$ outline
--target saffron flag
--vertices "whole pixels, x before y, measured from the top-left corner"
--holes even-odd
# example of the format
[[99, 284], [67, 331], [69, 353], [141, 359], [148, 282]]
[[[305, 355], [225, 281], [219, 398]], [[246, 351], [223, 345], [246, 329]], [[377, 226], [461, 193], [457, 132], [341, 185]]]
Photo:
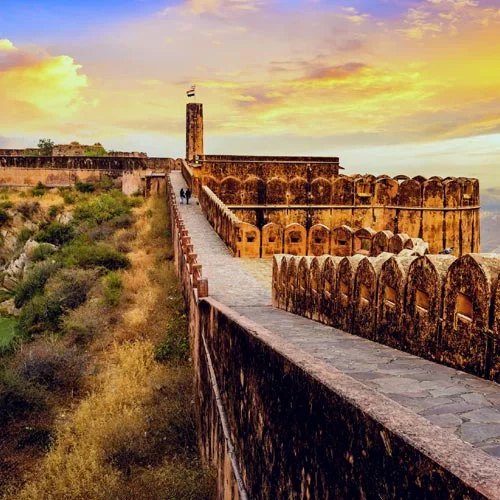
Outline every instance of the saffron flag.
[[194, 97], [195, 95], [195, 88], [196, 88], [193, 84], [190, 89], [186, 91], [187, 97]]

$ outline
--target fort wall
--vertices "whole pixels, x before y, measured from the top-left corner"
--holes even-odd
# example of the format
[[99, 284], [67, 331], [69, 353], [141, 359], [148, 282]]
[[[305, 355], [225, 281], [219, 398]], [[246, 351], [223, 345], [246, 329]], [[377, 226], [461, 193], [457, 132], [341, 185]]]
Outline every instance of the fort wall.
[[299, 257], [288, 255], [275, 255], [273, 269], [273, 306], [307, 317], [369, 339], [473, 374], [483, 378], [500, 382], [500, 254], [470, 254], [458, 258], [448, 255], [430, 255], [422, 256], [382, 253], [376, 257]]
[[196, 404], [199, 424], [199, 443], [204, 461], [213, 465], [218, 473], [218, 498], [232, 499], [247, 498], [263, 499], [274, 498], [494, 498], [500, 497], [499, 461], [471, 447], [446, 431], [430, 424], [424, 419], [342, 373], [327, 366], [208, 296], [208, 283], [200, 276], [194, 248], [176, 205], [176, 195], [169, 184], [168, 202], [171, 210], [171, 228], [174, 244], [174, 258], [188, 309], [195, 371]]
[[[227, 206], [208, 186], [201, 188], [199, 198], [200, 204], [210, 223], [235, 255], [241, 257], [270, 257], [275, 253], [285, 253], [316, 256], [326, 254], [346, 256], [358, 253], [368, 256], [375, 256], [384, 251], [398, 253], [405, 249], [418, 250], [419, 254], [440, 252], [449, 245], [454, 247], [453, 254], [459, 256], [465, 253], [475, 253], [479, 248], [479, 238], [474, 236], [479, 230], [479, 223], [474, 218], [480, 208], [468, 207], [454, 210], [454, 221], [458, 228], [458, 234], [451, 233], [457, 229], [446, 227], [446, 217], [450, 218], [451, 210], [433, 211], [432, 218], [426, 219], [421, 218], [421, 213], [426, 211], [426, 207], [417, 210], [415, 216], [417, 220], [409, 229], [416, 232], [408, 234], [404, 232], [396, 233], [384, 228], [384, 224], [357, 228], [349, 225], [354, 209], [346, 206], [328, 207], [319, 206], [255, 207], [251, 210], [235, 206]], [[250, 215], [257, 211], [267, 214], [262, 218], [268, 223], [262, 224]], [[411, 211], [411, 207], [393, 207], [383, 208], [396, 213]], [[376, 214], [379, 208], [371, 207], [372, 213]], [[341, 222], [345, 223], [337, 227], [332, 225]], [[309, 213], [317, 214], [308, 218]], [[440, 226], [434, 219], [441, 221]], [[185, 163], [185, 169], [191, 168]], [[468, 217], [471, 211], [474, 217]], [[473, 232], [472, 236], [465, 230]], [[342, 218], [337, 217], [340, 211]], [[465, 222], [462, 227], [462, 216]]]
[[180, 163], [170, 158], [98, 157], [84, 157], [80, 156], [70, 157], [6, 156], [0, 156], [0, 186], [19, 188], [31, 187], [40, 182], [49, 187], [71, 186], [78, 182], [98, 182], [101, 177], [105, 175], [114, 179], [121, 179], [124, 173], [132, 174], [139, 178], [150, 172], [165, 172], [180, 167]]

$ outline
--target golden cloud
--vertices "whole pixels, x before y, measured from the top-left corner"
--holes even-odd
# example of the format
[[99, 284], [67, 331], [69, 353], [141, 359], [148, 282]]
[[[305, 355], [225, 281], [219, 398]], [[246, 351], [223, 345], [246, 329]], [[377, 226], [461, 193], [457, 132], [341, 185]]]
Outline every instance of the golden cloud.
[[3, 91], [0, 95], [0, 107], [2, 111], [2, 129], [9, 127], [14, 128], [18, 125], [25, 125], [32, 121], [36, 121], [49, 116], [54, 119], [67, 117], [82, 107], [86, 103], [81, 93], [88, 85], [87, 77], [79, 72], [81, 68], [70, 56], [49, 56], [42, 51], [32, 52], [18, 49], [8, 40], [0, 40], [0, 87]]

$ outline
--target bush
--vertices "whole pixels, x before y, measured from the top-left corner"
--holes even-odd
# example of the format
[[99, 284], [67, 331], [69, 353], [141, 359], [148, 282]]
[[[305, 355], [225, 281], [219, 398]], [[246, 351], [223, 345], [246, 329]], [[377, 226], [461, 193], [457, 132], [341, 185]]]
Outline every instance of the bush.
[[2, 370], [0, 373], [0, 425], [5, 425], [11, 421], [15, 421], [27, 415], [34, 410], [44, 407], [44, 401], [43, 392], [32, 384], [28, 383], [18, 375], [9, 370]]
[[42, 262], [42, 263], [35, 265], [22, 282], [17, 287], [15, 291], [15, 298], [14, 303], [17, 308], [21, 307], [22, 305], [44, 289], [46, 283], [51, 276], [56, 273], [60, 266], [58, 263], [50, 262]]
[[44, 332], [45, 331], [57, 331], [60, 327], [60, 318], [63, 313], [62, 307], [56, 300], [51, 297], [37, 295], [23, 305], [19, 319], [19, 326], [23, 333], [30, 335]]
[[9, 215], [5, 210], [0, 208], [0, 224], [3, 224], [9, 221], [10, 220], [10, 216]]
[[[17, 211], [27, 218], [29, 218], [40, 210], [40, 206], [39, 202], [34, 202], [25, 201], [18, 203], [16, 207]], [[24, 193], [20, 193], [20, 195], [22, 194]]]
[[188, 358], [190, 348], [188, 335], [187, 334], [187, 320], [185, 314], [176, 314], [169, 322], [166, 328], [164, 339], [155, 349], [155, 358], [160, 361], [173, 360], [184, 360]]
[[69, 225], [58, 222], [53, 222], [37, 233], [35, 239], [36, 241], [50, 243], [61, 246], [71, 241], [74, 237], [74, 232], [73, 228]]
[[87, 222], [94, 224], [101, 224], [117, 217], [130, 214], [130, 208], [126, 198], [124, 195], [113, 193], [115, 194], [103, 194], [92, 199], [81, 202], [75, 207], [74, 214], [74, 218], [76, 221]]
[[62, 327], [65, 337], [69, 337], [68, 342], [79, 345], [84, 345], [94, 339], [97, 335], [103, 331], [106, 326], [106, 321], [107, 317], [98, 301], [88, 300], [77, 308], [68, 312], [63, 318], [62, 323]]
[[18, 235], [17, 242], [19, 247], [24, 246], [24, 245], [30, 238], [33, 234], [32, 230], [25, 227], [23, 227]]
[[118, 305], [121, 297], [121, 293], [123, 289], [123, 284], [121, 276], [115, 272], [110, 272], [106, 277], [105, 282], [104, 293], [104, 297], [106, 304], [113, 306]]
[[13, 208], [14, 204], [12, 201], [5, 201], [0, 203], [0, 208], [5, 209], [5, 210], [8, 209]]
[[76, 182], [75, 187], [77, 191], [84, 193], [91, 193], [95, 191], [95, 187], [94, 184], [87, 182]]
[[44, 260], [53, 255], [57, 251], [51, 244], [47, 243], [41, 243], [31, 251], [31, 260], [35, 262], [39, 262]]
[[84, 269], [61, 269], [49, 282], [46, 287], [45, 294], [58, 302], [64, 310], [74, 309], [85, 302], [88, 294], [96, 282], [99, 276], [99, 271], [94, 269], [82, 270]]
[[48, 214], [51, 219], [53, 219], [63, 211], [64, 206], [62, 205], [51, 205], [48, 210]]
[[75, 195], [72, 191], [68, 190], [65, 190], [61, 192], [61, 197], [62, 195], [65, 204], [67, 205], [71, 205], [75, 203], [76, 199]]
[[106, 191], [110, 191], [114, 187], [112, 178], [106, 175], [103, 175], [100, 180], [99, 182], [99, 186], [101, 190]]
[[45, 185], [41, 182], [38, 182], [36, 186], [36, 187], [31, 190], [31, 195], [34, 196], [40, 197], [44, 195], [45, 194], [47, 189]]
[[126, 229], [130, 227], [134, 224], [135, 220], [135, 218], [131, 215], [126, 214], [128, 215], [121, 215], [112, 219], [110, 222], [113, 228], [118, 229]]
[[66, 247], [63, 251], [63, 262], [68, 268], [73, 266], [86, 268], [95, 267], [103, 267], [110, 270], [124, 269], [130, 267], [130, 261], [126, 256], [104, 244], [89, 244], [88, 242], [78, 241]]
[[84, 303], [90, 290], [96, 281], [98, 274], [95, 270], [88, 271], [71, 269], [66, 269], [60, 271], [54, 278], [47, 283], [44, 295], [36, 295], [28, 302], [23, 305], [19, 320], [19, 326], [22, 331], [27, 334], [34, 334], [46, 331], [60, 331], [62, 324], [62, 315], [68, 310], [73, 309]]
[[60, 343], [51, 342], [44, 339], [27, 346], [20, 351], [16, 357], [15, 361], [17, 373], [25, 380], [43, 386], [52, 391], [61, 388], [72, 388], [76, 386], [83, 372], [84, 364], [84, 358], [78, 354], [75, 348], [69, 348], [64, 346]]

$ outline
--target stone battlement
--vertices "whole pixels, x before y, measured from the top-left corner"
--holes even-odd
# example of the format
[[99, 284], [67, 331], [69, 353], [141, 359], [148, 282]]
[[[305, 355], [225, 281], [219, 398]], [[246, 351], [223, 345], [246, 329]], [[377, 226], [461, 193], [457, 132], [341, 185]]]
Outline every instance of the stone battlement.
[[[326, 208], [318, 206], [261, 207], [252, 209], [235, 206], [228, 206], [206, 185], [199, 194], [200, 203], [209, 221], [236, 256], [247, 257], [269, 257], [276, 253], [290, 253], [296, 255], [315, 255], [330, 254], [344, 256], [360, 253], [369, 256], [375, 256], [384, 251], [398, 253], [404, 249], [426, 244], [430, 253], [438, 253], [445, 248], [454, 247], [454, 255], [460, 255], [478, 250], [479, 210], [475, 206], [463, 207], [451, 206], [438, 210], [432, 207], [381, 206], [368, 209], [360, 207], [333, 206]], [[372, 225], [362, 226], [366, 221], [360, 214], [367, 213], [373, 217], [379, 215], [380, 221]], [[272, 221], [259, 226], [255, 217], [249, 216], [260, 210], [266, 213], [264, 219]], [[460, 186], [459, 180], [449, 180], [455, 186]], [[386, 227], [401, 228], [398, 233]], [[391, 220], [392, 211], [396, 215]], [[353, 222], [360, 225], [352, 227]], [[430, 181], [434, 186], [436, 181]]]
[[499, 284], [500, 254], [469, 254], [457, 259], [451, 255], [397, 256], [382, 252], [379, 256], [369, 258], [359, 255], [348, 257], [296, 257], [288, 255], [275, 255], [273, 263], [273, 302], [274, 306], [372, 340], [491, 380], [500, 381], [500, 288]]

